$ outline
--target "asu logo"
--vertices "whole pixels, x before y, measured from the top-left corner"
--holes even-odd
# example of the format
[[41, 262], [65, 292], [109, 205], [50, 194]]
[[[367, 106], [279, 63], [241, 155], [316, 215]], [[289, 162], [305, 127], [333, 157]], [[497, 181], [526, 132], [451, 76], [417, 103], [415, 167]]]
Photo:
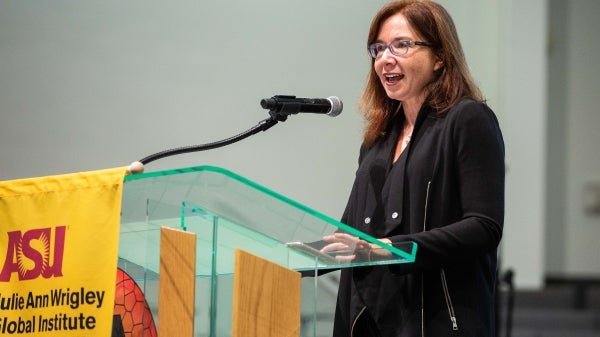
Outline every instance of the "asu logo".
[[48, 228], [32, 229], [24, 232], [20, 231], [7, 232], [8, 238], [8, 242], [5, 260], [0, 273], [0, 282], [9, 282], [14, 273], [16, 272], [19, 280], [31, 280], [39, 277], [48, 278], [62, 276], [62, 266], [64, 249], [66, 226], [58, 226], [53, 228]]

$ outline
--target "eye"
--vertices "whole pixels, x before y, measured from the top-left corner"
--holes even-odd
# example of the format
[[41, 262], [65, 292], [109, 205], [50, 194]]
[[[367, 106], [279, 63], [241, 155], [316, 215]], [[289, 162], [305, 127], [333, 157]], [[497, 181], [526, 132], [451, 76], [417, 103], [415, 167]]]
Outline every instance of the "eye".
[[407, 40], [396, 40], [392, 42], [393, 47], [399, 49], [406, 48], [410, 47], [411, 43], [411, 41]]
[[388, 46], [382, 43], [376, 43], [375, 45], [374, 43], [374, 48], [377, 53], [379, 53], [384, 52], [387, 47]]

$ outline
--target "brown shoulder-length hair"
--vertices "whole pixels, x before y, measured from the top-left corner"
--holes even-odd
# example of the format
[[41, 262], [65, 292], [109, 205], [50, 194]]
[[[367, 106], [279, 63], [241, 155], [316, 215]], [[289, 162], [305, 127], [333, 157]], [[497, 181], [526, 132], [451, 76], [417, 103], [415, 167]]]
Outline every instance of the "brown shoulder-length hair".
[[[376, 42], [382, 25], [391, 16], [401, 13], [407, 20], [412, 28], [427, 42], [432, 43], [432, 51], [442, 62], [443, 66], [437, 73], [437, 77], [430, 83], [426, 89], [429, 93], [424, 104], [428, 104], [439, 114], [445, 113], [462, 98], [469, 98], [479, 101], [485, 101], [482, 96], [469, 71], [461, 45], [452, 19], [446, 10], [440, 5], [432, 1], [424, 0], [397, 0], [391, 2], [380, 9], [372, 21], [366, 45]], [[398, 102], [388, 97], [373, 67], [373, 58], [366, 86], [359, 104], [359, 109], [365, 114], [366, 126], [364, 134], [364, 141], [368, 146], [385, 133], [388, 127], [398, 110]]]

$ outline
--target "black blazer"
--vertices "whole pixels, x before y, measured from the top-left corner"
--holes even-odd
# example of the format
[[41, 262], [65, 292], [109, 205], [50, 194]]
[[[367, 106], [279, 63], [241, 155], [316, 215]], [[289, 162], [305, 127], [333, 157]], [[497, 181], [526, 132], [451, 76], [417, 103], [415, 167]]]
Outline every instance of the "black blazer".
[[379, 238], [390, 238], [392, 242], [413, 241], [418, 244], [416, 262], [411, 264], [346, 269], [342, 271], [334, 329], [334, 337], [348, 337], [366, 322], [373, 322], [383, 337], [413, 336], [494, 336], [494, 300], [497, 247], [501, 239], [504, 217], [504, 186], [505, 180], [504, 143], [496, 116], [485, 104], [465, 99], [441, 116], [434, 115], [432, 109], [425, 105], [419, 113], [410, 143], [395, 164], [391, 163], [404, 116], [401, 112], [384, 137], [370, 147], [361, 147], [358, 170], [342, 222]]

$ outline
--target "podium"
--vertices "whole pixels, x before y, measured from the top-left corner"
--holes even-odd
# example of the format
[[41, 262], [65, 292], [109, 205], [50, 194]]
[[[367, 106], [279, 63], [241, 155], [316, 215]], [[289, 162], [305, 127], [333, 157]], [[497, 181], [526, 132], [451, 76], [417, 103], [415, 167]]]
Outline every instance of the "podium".
[[[317, 307], [320, 299], [320, 277], [300, 277], [344, 268], [414, 262], [417, 248], [415, 243], [409, 242], [393, 245], [383, 244], [376, 239], [280, 194], [223, 168], [211, 166], [201, 166], [126, 176], [124, 183], [119, 251], [119, 265], [141, 286], [158, 322], [159, 337], [224, 336], [316, 336]], [[336, 232], [344, 232], [373, 244], [375, 248], [365, 250], [321, 252], [322, 237]]]

